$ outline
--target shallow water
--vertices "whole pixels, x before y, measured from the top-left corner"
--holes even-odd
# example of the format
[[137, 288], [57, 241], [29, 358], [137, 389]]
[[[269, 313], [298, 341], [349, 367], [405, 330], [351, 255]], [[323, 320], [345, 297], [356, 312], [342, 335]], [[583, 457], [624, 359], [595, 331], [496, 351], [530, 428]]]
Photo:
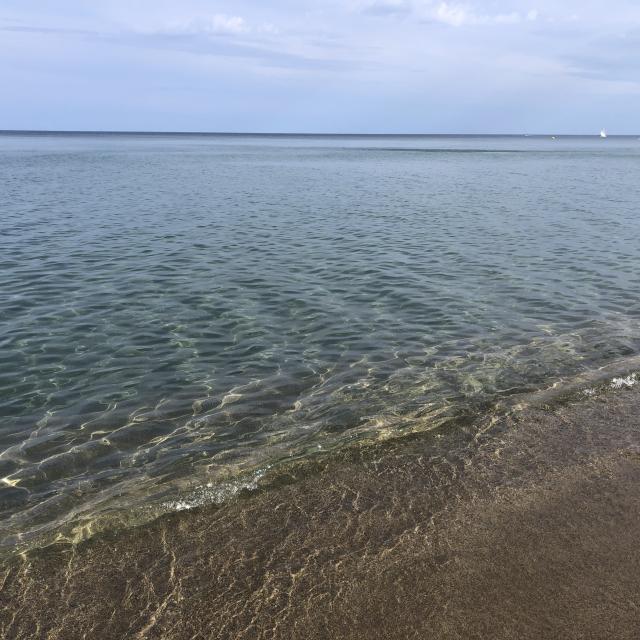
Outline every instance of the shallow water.
[[[457, 452], [452, 440], [464, 441], [464, 432], [451, 430], [439, 441], [435, 433], [362, 447], [347, 447], [327, 457], [293, 461], [283, 482], [224, 505], [167, 514], [148, 524], [96, 536], [76, 545], [54, 545], [0, 562], [0, 637], [29, 640], [160, 638], [164, 640], [222, 639], [301, 640], [515, 639], [637, 639], [638, 627], [640, 552], [640, 387], [614, 389], [611, 378], [591, 393], [557, 398], [543, 409], [531, 405], [508, 415], [490, 415], [493, 426]], [[434, 441], [446, 442], [445, 456], [434, 455]]]
[[52, 536], [68, 524], [89, 522], [98, 515], [153, 504], [179, 509], [188, 493], [203, 487], [211, 500], [223, 499], [254, 480], [269, 464], [362, 439], [383, 438], [428, 429], [477, 410], [506, 395], [532, 390], [640, 351], [640, 226], [637, 221], [640, 142], [635, 138], [409, 137], [292, 137], [129, 135], [1, 135], [0, 274], [0, 498], [2, 542], [6, 547]]

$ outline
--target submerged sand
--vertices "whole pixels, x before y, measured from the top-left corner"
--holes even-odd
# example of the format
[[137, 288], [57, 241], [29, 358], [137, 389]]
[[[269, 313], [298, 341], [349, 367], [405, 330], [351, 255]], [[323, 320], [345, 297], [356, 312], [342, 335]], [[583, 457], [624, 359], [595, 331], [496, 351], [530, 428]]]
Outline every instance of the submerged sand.
[[162, 517], [149, 525], [98, 536], [77, 546], [59, 546], [6, 561], [0, 571], [0, 638], [304, 639], [547, 638], [640, 638], [640, 392], [635, 388], [609, 391], [547, 407], [527, 408], [502, 418], [484, 433], [475, 426], [442, 454], [433, 436], [318, 462], [312, 471], [306, 465], [292, 466], [276, 486], [244, 496], [220, 508], [212, 506]]

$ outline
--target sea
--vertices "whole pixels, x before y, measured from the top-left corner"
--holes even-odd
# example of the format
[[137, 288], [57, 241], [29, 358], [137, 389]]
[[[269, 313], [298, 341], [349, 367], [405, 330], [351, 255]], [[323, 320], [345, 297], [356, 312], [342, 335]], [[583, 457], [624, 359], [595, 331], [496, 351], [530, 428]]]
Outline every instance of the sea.
[[281, 465], [335, 454], [348, 448], [459, 429], [510, 399], [559, 385], [574, 377], [636, 357], [640, 352], [640, 142], [636, 136], [393, 136], [1, 132], [0, 137], [0, 550], [9, 553], [59, 541], [83, 539], [104, 528], [132, 526], [170, 512], [226, 502], [257, 489]]

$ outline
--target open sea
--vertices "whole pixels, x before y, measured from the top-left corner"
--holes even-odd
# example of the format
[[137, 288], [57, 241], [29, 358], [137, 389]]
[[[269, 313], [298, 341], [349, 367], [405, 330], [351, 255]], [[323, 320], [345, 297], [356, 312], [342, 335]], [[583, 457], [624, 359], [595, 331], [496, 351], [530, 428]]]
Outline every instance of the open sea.
[[637, 137], [411, 136], [281, 136], [173, 134], [61, 134], [5, 133], [0, 134], [0, 550], [13, 551], [61, 539], [80, 539], [110, 524], [127, 527], [164, 513], [227, 500], [258, 485], [269, 471], [288, 461], [437, 429], [456, 429], [510, 397], [536, 391], [640, 353], [640, 141]]

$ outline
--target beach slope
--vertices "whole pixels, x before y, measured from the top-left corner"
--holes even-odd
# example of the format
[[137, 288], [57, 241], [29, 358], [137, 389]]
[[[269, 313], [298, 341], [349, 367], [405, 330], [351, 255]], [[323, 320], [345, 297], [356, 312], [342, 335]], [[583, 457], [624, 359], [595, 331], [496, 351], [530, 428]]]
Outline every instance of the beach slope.
[[126, 638], [314, 639], [559, 638], [568, 639], [637, 638], [640, 634], [640, 395], [638, 387], [575, 397], [559, 404], [524, 408], [499, 419], [482, 436], [478, 430], [466, 446], [438, 455], [428, 437], [357, 456], [318, 462], [313, 470], [293, 465], [274, 486], [241, 497], [222, 507], [209, 506], [165, 516], [146, 526], [97, 536], [76, 546], [60, 546], [5, 561], [0, 574], [0, 637], [25, 639]]

